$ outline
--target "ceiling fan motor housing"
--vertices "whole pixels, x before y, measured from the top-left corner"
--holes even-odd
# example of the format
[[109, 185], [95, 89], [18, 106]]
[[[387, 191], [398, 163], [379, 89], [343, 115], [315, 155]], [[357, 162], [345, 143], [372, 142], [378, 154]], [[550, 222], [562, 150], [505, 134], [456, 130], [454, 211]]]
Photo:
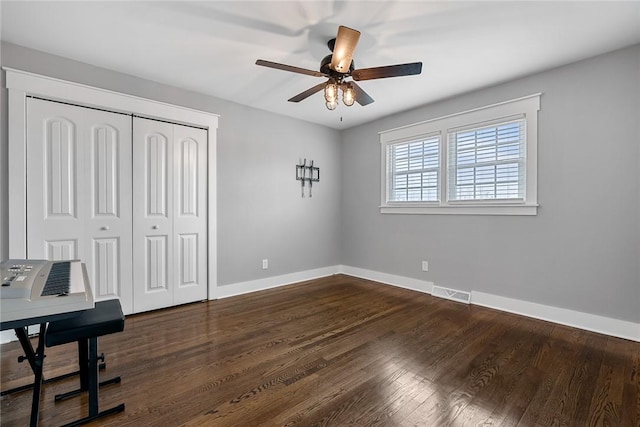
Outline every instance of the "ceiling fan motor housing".
[[320, 67], [320, 72], [326, 74], [331, 77], [335, 79], [342, 79], [350, 75], [355, 69], [354, 61], [352, 59], [349, 69], [348, 73], [341, 73], [336, 71], [331, 68], [332, 54], [329, 54], [322, 59]]

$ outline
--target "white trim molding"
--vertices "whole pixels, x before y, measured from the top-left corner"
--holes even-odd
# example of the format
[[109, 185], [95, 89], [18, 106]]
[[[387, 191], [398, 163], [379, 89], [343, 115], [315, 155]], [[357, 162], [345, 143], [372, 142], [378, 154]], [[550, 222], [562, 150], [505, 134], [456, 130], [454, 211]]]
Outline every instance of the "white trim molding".
[[[640, 323], [636, 323], [577, 311], [509, 298], [477, 291], [471, 291], [471, 304], [538, 319], [572, 327], [630, 340], [640, 342]], [[336, 273], [345, 274], [415, 291], [431, 294], [434, 284], [433, 282], [379, 272], [340, 264]]]
[[[18, 339], [13, 329], [8, 330], [0, 331], [0, 344], [9, 343], [7, 342], [17, 341]], [[39, 332], [39, 325], [31, 325], [27, 327], [28, 329], [27, 333], [30, 336]]]
[[216, 291], [216, 298], [226, 298], [254, 292], [285, 286], [301, 282], [337, 274], [340, 271], [338, 266], [327, 267], [309, 270], [276, 276], [269, 277], [226, 285], [218, 287]]
[[9, 207], [9, 258], [24, 259], [27, 253], [26, 204], [26, 98], [31, 96], [134, 115], [200, 127], [206, 129], [208, 134], [208, 179], [207, 205], [208, 209], [208, 289], [209, 299], [214, 299], [217, 282], [217, 201], [217, 172], [216, 153], [218, 120], [219, 116], [215, 114], [108, 90], [40, 75], [6, 67], [2, 67], [6, 72], [6, 86], [8, 90], [9, 138]]
[[414, 291], [430, 294], [433, 286], [432, 282], [401, 276], [343, 265], [335, 265], [326, 267], [259, 279], [231, 284], [217, 287], [216, 298], [226, 298], [253, 292], [270, 289], [337, 274], [342, 274], [382, 283]]
[[380, 272], [354, 267], [344, 265], [340, 265], [338, 273], [374, 281], [402, 288], [420, 292], [430, 294], [434, 284], [433, 282]]
[[495, 309], [542, 320], [625, 339], [640, 342], [640, 323], [636, 323], [577, 311], [504, 297], [476, 291], [472, 291], [471, 303], [477, 305]]
[[522, 215], [529, 216], [537, 214], [538, 204], [493, 204], [482, 205], [478, 204], [471, 206], [451, 204], [447, 206], [434, 206], [422, 205], [408, 206], [404, 205], [394, 206], [380, 206], [380, 212], [384, 214], [420, 214], [443, 215], [459, 214], [464, 215], [504, 215], [513, 216]]

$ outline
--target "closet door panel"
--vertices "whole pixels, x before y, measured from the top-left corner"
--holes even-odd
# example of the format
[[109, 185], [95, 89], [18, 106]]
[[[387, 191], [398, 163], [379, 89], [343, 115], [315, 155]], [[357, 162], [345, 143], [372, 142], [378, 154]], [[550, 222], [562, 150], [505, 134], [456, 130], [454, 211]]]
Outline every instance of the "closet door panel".
[[42, 100], [29, 98], [27, 104], [27, 256], [34, 259], [79, 259], [86, 263], [94, 295], [97, 300], [120, 297], [125, 314], [132, 311], [131, 263], [131, 117], [124, 115]]
[[146, 217], [151, 218], [156, 218], [169, 219], [168, 204], [169, 190], [169, 150], [171, 130], [168, 128], [166, 134], [155, 132], [151, 132], [144, 136], [144, 178], [145, 182], [144, 189], [146, 195], [145, 212]]
[[95, 295], [102, 297], [119, 295], [120, 291], [120, 276], [121, 272], [120, 261], [121, 244], [119, 238], [100, 238], [93, 239], [92, 260], [94, 268], [93, 281], [95, 289]]
[[64, 118], [54, 117], [45, 120], [44, 149], [44, 180], [46, 187], [46, 218], [61, 218], [78, 219], [76, 204], [78, 198], [77, 189], [77, 164], [76, 159], [77, 151], [76, 147], [77, 141], [74, 124]]
[[132, 247], [131, 232], [132, 228], [131, 149], [131, 116], [116, 115], [121, 123], [107, 122], [94, 122], [87, 130], [87, 140], [90, 141], [87, 152], [86, 161], [88, 171], [87, 184], [90, 188], [88, 206], [87, 230], [89, 241], [91, 271], [90, 275], [94, 288], [94, 296], [99, 300], [120, 297], [124, 313], [129, 314], [133, 312], [133, 289], [131, 280], [132, 270]]
[[77, 250], [78, 244], [76, 238], [71, 240], [44, 240], [44, 256], [37, 258], [55, 261], [75, 259], [79, 259]]
[[173, 260], [173, 184], [173, 125], [141, 118], [134, 118], [133, 133], [133, 162], [134, 166], [133, 187], [133, 250], [134, 272], [133, 276], [134, 288], [134, 311], [139, 312], [173, 305], [173, 277], [174, 273]]
[[27, 257], [34, 259], [53, 259], [77, 258], [84, 255], [83, 237], [84, 233], [84, 179], [77, 179], [84, 173], [83, 148], [78, 142], [80, 129], [84, 124], [84, 119], [76, 107], [29, 98], [27, 102], [27, 168], [28, 172], [27, 187]]
[[92, 209], [94, 218], [103, 218], [118, 217], [121, 210], [120, 201], [120, 178], [118, 174], [119, 158], [119, 152], [122, 151], [117, 130], [110, 126], [101, 125], [93, 127], [92, 131], [91, 152], [91, 161], [92, 171], [91, 175], [93, 188], [92, 195]]
[[155, 236], [146, 236], [146, 247], [145, 259], [147, 263], [147, 268], [148, 274], [145, 281], [145, 293], [161, 292], [166, 293], [171, 291], [168, 279], [169, 262], [168, 255], [169, 254], [167, 241], [169, 236], [165, 235], [157, 235]]
[[207, 251], [207, 211], [206, 207], [207, 171], [207, 134], [205, 130], [178, 125], [174, 125], [174, 151], [175, 155], [174, 198], [175, 203], [174, 216], [176, 275], [175, 279], [176, 287], [174, 298], [175, 304], [179, 304], [207, 299]]

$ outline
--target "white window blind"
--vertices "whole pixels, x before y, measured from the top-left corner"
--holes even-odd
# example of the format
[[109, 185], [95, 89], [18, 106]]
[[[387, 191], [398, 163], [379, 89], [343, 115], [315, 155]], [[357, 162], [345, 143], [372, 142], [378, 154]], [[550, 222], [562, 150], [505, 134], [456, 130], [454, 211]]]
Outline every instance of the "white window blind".
[[389, 183], [388, 202], [437, 202], [439, 198], [440, 135], [438, 134], [412, 141], [392, 144], [388, 146], [388, 157]]
[[525, 198], [526, 154], [525, 118], [512, 119], [471, 128], [459, 129], [448, 132], [448, 200], [453, 201], [521, 200]]

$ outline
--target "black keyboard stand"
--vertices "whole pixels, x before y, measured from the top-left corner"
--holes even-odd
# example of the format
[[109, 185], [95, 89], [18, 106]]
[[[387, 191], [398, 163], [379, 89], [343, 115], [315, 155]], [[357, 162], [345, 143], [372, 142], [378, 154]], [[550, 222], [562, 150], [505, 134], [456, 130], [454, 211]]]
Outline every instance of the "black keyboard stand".
[[[26, 354], [18, 357], [18, 362], [21, 363], [26, 360], [28, 361], [34, 374], [36, 367], [36, 356], [30, 341], [28, 337], [26, 328], [16, 328], [15, 332], [22, 347]], [[76, 370], [65, 374], [50, 378], [43, 377], [42, 383], [47, 384], [73, 377], [81, 374], [80, 370]], [[1, 391], [0, 396], [3, 396], [34, 389], [34, 383], [30, 383], [24, 385]], [[55, 400], [57, 401], [66, 399], [72, 396], [71, 392], [60, 395], [56, 395]], [[79, 360], [82, 360], [87, 351], [81, 348], [81, 344], [79, 341], [78, 346]], [[100, 358], [102, 362], [98, 366], [99, 370], [106, 370], [106, 363], [104, 363], [104, 354], [101, 354]], [[116, 382], [111, 380], [100, 382], [100, 386], [111, 384]]]
[[43, 377], [44, 347], [46, 329], [47, 323], [40, 323], [38, 342], [35, 351], [27, 334], [27, 326], [13, 329], [26, 355], [19, 358], [19, 362], [28, 360], [34, 376], [34, 381], [33, 383], [17, 387], [1, 392], [0, 395], [4, 396], [13, 393], [29, 390], [33, 390], [32, 404], [30, 422], [30, 426], [37, 426], [38, 422], [39, 414], [40, 395], [42, 386], [45, 381]]
[[[34, 381], [32, 385], [26, 386], [25, 390], [29, 389], [33, 389], [31, 412], [29, 425], [32, 427], [38, 427], [40, 400], [43, 381], [43, 371], [45, 342], [48, 322], [70, 318], [78, 315], [82, 312], [73, 312], [69, 313], [59, 313], [48, 315], [7, 321], [0, 324], [0, 330], [6, 330], [13, 329], [16, 333], [25, 355], [23, 361], [27, 359], [34, 374]], [[39, 330], [38, 341], [35, 350], [28, 336], [27, 329], [29, 325], [39, 325]]]

